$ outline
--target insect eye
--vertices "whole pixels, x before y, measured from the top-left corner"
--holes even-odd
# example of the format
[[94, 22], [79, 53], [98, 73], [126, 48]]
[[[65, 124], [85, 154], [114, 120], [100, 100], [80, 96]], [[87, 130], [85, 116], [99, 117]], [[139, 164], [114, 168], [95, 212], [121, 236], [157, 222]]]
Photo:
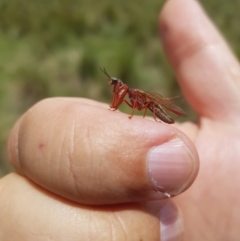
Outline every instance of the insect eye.
[[118, 80], [116, 77], [112, 77], [112, 81], [115, 82], [119, 81]]
[[119, 83], [118, 82], [118, 78], [114, 77], [111, 77], [112, 83], [113, 84]]

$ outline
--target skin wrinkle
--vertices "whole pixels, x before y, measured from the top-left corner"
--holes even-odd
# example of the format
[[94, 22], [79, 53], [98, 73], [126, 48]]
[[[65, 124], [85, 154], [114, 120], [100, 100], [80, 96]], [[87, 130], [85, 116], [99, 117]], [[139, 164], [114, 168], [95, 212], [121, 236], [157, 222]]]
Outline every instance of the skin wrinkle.
[[[48, 161], [50, 164], [51, 151], [49, 154], [48, 149], [48, 148], [39, 149], [39, 143], [44, 143], [45, 147], [51, 142], [47, 140], [44, 137], [44, 132], [41, 132], [39, 136], [38, 140], [36, 144], [38, 146], [37, 149], [38, 155], [39, 153], [37, 160], [34, 160], [38, 162], [39, 170], [47, 173], [47, 177], [50, 178], [51, 178], [51, 169], [49, 168], [45, 168], [45, 167], [50, 165], [47, 163], [45, 164], [44, 162], [38, 161], [42, 159], [42, 158], [46, 158], [45, 159], [50, 161]], [[35, 177], [37, 181], [38, 184], [41, 183], [41, 182], [38, 177], [38, 175], [35, 175]], [[50, 133], [49, 136], [50, 136], [49, 140], [51, 140], [52, 134], [52, 132], [48, 132]]]
[[95, 241], [93, 240], [95, 240], [95, 236], [94, 234], [97, 229], [96, 227], [95, 220], [94, 222], [95, 218], [93, 217], [94, 215], [94, 213], [91, 209], [90, 211], [89, 220], [89, 224], [88, 228], [89, 232], [89, 240]]
[[100, 193], [104, 193], [105, 189], [104, 188], [103, 180], [101, 179], [106, 175], [101, 175], [103, 174], [102, 173], [104, 174], [104, 170], [105, 170], [103, 163], [104, 162], [100, 162], [98, 170], [98, 175], [97, 177], [95, 176], [96, 179], [98, 179], [98, 192]]
[[83, 195], [81, 195], [81, 193], [78, 188], [77, 182], [77, 178], [73, 168], [74, 164], [72, 163], [74, 163], [73, 156], [74, 158], [75, 149], [76, 131], [76, 121], [75, 119], [72, 125], [71, 123], [72, 129], [71, 127], [70, 138], [70, 152], [68, 152], [68, 158], [69, 170], [71, 178], [73, 181], [74, 188], [78, 196], [82, 198], [83, 200]]
[[110, 240], [112, 240], [112, 241], [116, 239], [114, 235], [114, 226], [113, 221], [112, 223], [109, 219], [110, 229]]
[[[15, 123], [14, 129], [16, 129], [18, 130], [15, 130], [15, 134], [13, 138], [10, 138], [11, 142], [8, 145], [8, 154], [10, 158], [10, 162], [12, 162], [13, 166], [19, 166], [19, 170], [22, 165], [22, 163], [20, 161], [19, 144], [19, 138], [20, 140], [19, 134], [21, 127], [23, 118], [26, 116], [26, 112], [25, 114], [21, 116], [17, 123], [16, 125]], [[13, 149], [13, 154], [15, 151], [15, 155], [12, 154], [12, 151], [9, 150], [11, 149], [9, 148]], [[14, 146], [14, 148], [11, 148], [11, 147]]]
[[75, 139], [76, 131], [76, 123], [77, 123], [75, 119], [72, 125], [70, 139], [70, 150], [72, 155], [75, 151], [75, 143], [76, 137]]
[[81, 194], [81, 192], [78, 187], [77, 182], [77, 177], [74, 170], [73, 166], [74, 166], [72, 162], [72, 161], [69, 162], [70, 164], [69, 170], [72, 175], [70, 175], [73, 181], [74, 188], [77, 194], [77, 195], [79, 198], [80, 199], [83, 201], [86, 201], [86, 199], [85, 199], [83, 194]]
[[[64, 163], [68, 163], [69, 164], [68, 169], [72, 174], [72, 178], [74, 179], [74, 172], [71, 171], [71, 167], [72, 159], [71, 157], [73, 152], [71, 149], [73, 148], [74, 151], [75, 128], [75, 121], [72, 126], [72, 124], [71, 124], [69, 129], [67, 124], [65, 129], [64, 127], [63, 134], [63, 135], [61, 147], [58, 153], [59, 153], [57, 160], [59, 160], [58, 163], [58, 174], [59, 172], [58, 179], [59, 179], [58, 181], [63, 189], [64, 189], [65, 184], [60, 180], [62, 180], [61, 175], [61, 168], [62, 166], [61, 161], [61, 157], [66, 157], [66, 160], [62, 162]], [[62, 120], [63, 117], [61, 116], [65, 116], [65, 114], [66, 108], [68, 111], [70, 105], [67, 105], [60, 111], [58, 120]], [[70, 137], [69, 139], [68, 132], [69, 134], [68, 129], [72, 130], [71, 131], [70, 133]], [[70, 153], [68, 148], [64, 148], [67, 147], [69, 147], [69, 142], [70, 144]], [[66, 149], [66, 152], [64, 153], [61, 152]], [[74, 186], [76, 182], [74, 180], [74, 184]]]
[[[57, 152], [51, 150], [47, 158], [48, 163], [47, 165], [52, 168], [48, 168], [47, 170], [43, 167], [44, 172], [48, 171], [48, 177], [50, 186], [55, 186], [52, 184], [56, 182], [51, 180], [58, 178], [58, 180], [57, 182], [62, 186], [61, 182], [60, 169], [60, 161], [61, 153], [63, 148], [62, 148], [64, 144], [65, 128], [63, 131], [63, 138], [61, 146], [61, 148], [59, 148]], [[62, 108], [58, 110], [60, 111], [55, 110], [55, 115], [52, 114], [52, 112], [49, 112], [48, 115], [51, 115], [52, 121], [54, 125], [52, 126], [54, 127], [58, 125], [59, 120], [63, 119], [61, 117], [64, 110], [64, 108]], [[54, 137], [56, 134], [56, 131], [50, 131], [48, 135], [49, 135], [49, 143], [52, 143], [52, 140], [56, 139]], [[58, 175], [56, 175], [52, 176], [51, 172], [53, 169], [57, 171], [55, 172], [58, 172]], [[51, 101], [51, 99], [47, 99], [42, 101], [41, 100], [42, 103]], [[59, 131], [57, 134], [58, 135], [59, 135]], [[40, 183], [42, 182], [37, 181]], [[55, 118], [52, 117], [56, 116], [55, 117]]]
[[58, 179], [58, 183], [59, 183], [61, 188], [65, 187], [64, 186], [64, 183], [62, 183], [61, 172], [61, 157], [66, 157], [68, 163], [70, 161], [69, 159], [68, 150], [65, 151], [67, 152], [62, 152], [65, 150], [64, 146], [65, 148], [65, 143], [68, 138], [66, 136], [66, 128], [64, 128], [63, 133], [63, 135], [61, 139], [60, 138], [60, 143], [62, 143], [58, 146], [60, 146], [59, 151], [58, 149], [57, 154], [58, 154], [56, 159], [57, 161], [57, 165], [58, 163], [57, 167], [55, 167], [56, 172], [58, 173], [57, 177]]
[[69, 170], [71, 178], [73, 181], [74, 189], [77, 194], [78, 197], [80, 197], [80, 199], [84, 200], [84, 198], [80, 191], [79, 191], [77, 183], [77, 178], [74, 171], [73, 170], [73, 165], [70, 163], [72, 163], [70, 160], [69, 164], [70, 162]]
[[44, 238], [44, 240], [50, 241], [54, 241], [58, 240], [55, 238], [50, 234], [35, 233], [31, 232], [32, 235], [40, 238]]
[[[19, 127], [17, 131], [17, 137], [18, 135], [17, 142], [19, 156], [18, 157], [18, 162], [14, 164], [18, 166], [17, 168], [19, 172], [31, 178], [31, 173], [29, 176], [28, 163], [29, 162], [35, 162], [35, 163], [39, 160], [35, 159], [28, 159], [29, 155], [26, 155], [26, 152], [33, 152], [32, 146], [30, 142], [30, 146], [26, 145], [28, 143], [29, 145], [29, 141], [28, 138], [32, 136], [35, 133], [29, 133], [29, 130], [25, 128], [27, 127], [25, 126], [29, 126], [30, 121], [28, 120], [31, 120], [31, 115], [33, 115], [34, 114], [32, 110], [32, 109], [29, 111], [21, 118]], [[40, 171], [44, 169], [43, 163], [39, 162], [41, 163], [37, 163], [38, 167], [37, 172], [42, 172]], [[40, 183], [38, 176], [39, 175], [34, 175], [32, 180], [36, 180], [36, 183]], [[20, 150], [22, 150], [22, 154], [21, 155]], [[20, 136], [22, 136], [21, 140]]]
[[[99, 193], [104, 192], [103, 184], [103, 180], [101, 179], [105, 176], [103, 175], [102, 174], [102, 170], [104, 170], [103, 165], [104, 167], [104, 161], [102, 161], [98, 160], [98, 172], [96, 173], [97, 172], [92, 173], [93, 176], [90, 175], [89, 178], [92, 179], [99, 180], [97, 181], [98, 185], [98, 191]], [[93, 146], [92, 147], [94, 146], [94, 143], [92, 142], [91, 133], [92, 132], [94, 132], [94, 129], [87, 128], [88, 132], [87, 133], [89, 136], [88, 140], [91, 140], [89, 143], [90, 146], [89, 150], [93, 150], [94, 149], [90, 147]], [[93, 151], [92, 153], [91, 151], [87, 153], [89, 154], [87, 155], [91, 154], [89, 159], [93, 161], [91, 162], [94, 163]], [[99, 147], [103, 144], [100, 142], [101, 143], [95, 141], [95, 145]], [[99, 148], [102, 149], [104, 148]]]
[[124, 239], [123, 240], [127, 241], [128, 239], [128, 233], [126, 228], [124, 224], [124, 220], [123, 222], [120, 217], [119, 218], [119, 214], [118, 216], [114, 211], [113, 214], [116, 219], [120, 225], [120, 226], [123, 231], [122, 233], [124, 234]]
[[[21, 120], [19, 127], [18, 125], [18, 128], [16, 132], [16, 135], [14, 139], [14, 145], [16, 145], [14, 149], [15, 149], [15, 154], [16, 152], [15, 158], [16, 156], [16, 160], [13, 160], [16, 162], [16, 166], [17, 164], [20, 168], [20, 169], [24, 170], [24, 168], [22, 168], [21, 157], [20, 159], [19, 144], [19, 134], [22, 122]], [[10, 155], [10, 160], [12, 159], [12, 155], [11, 154]], [[9, 153], [12, 153], [10, 151], [9, 151]]]
[[[94, 164], [93, 153], [91, 150], [94, 150], [94, 144], [91, 137], [93, 134], [91, 135], [92, 128], [91, 130], [91, 128], [88, 124], [84, 130], [85, 131], [84, 135], [86, 135], [85, 138], [86, 141], [87, 139], [87, 142], [85, 142], [84, 148], [88, 154], [88, 162], [87, 169], [90, 169], [94, 168]], [[85, 186], [86, 190], [86, 194], [87, 194], [91, 193], [91, 189], [88, 184], [91, 183], [92, 178], [91, 176], [92, 172], [86, 171], [89, 173], [88, 178], [90, 179], [85, 182], [87, 185]], [[91, 160], [91, 164], [90, 162]], [[93, 178], [95, 178], [94, 176]], [[91, 165], [91, 168], [90, 167]]]
[[[86, 135], [90, 138], [86, 138], [88, 141], [88, 145], [89, 149], [88, 153], [89, 157], [88, 160], [91, 160], [93, 165], [95, 162], [94, 158], [94, 154], [91, 150], [95, 149], [90, 147], [96, 147], [101, 151], [107, 148], [104, 142], [98, 140], [102, 140], [100, 139], [94, 139], [94, 143], [92, 140], [94, 135], [90, 133], [94, 133], [99, 131], [97, 130], [95, 131], [94, 127], [87, 126], [89, 127], [85, 128], [87, 129]], [[90, 180], [97, 180], [98, 178], [97, 184], [98, 182], [98, 191], [100, 194], [103, 190], [104, 193], [105, 189], [103, 187], [102, 189], [103, 183], [103, 179], [105, 175], [102, 175], [104, 168], [105, 162], [105, 158], [106, 158], [105, 156], [103, 160], [97, 160], [98, 166], [98, 171], [93, 173], [89, 175]], [[108, 129], [104, 130], [101, 130], [105, 133], [104, 137], [106, 138], [108, 131], [107, 131]], [[96, 152], [99, 151], [95, 148]], [[91, 167], [88, 164], [89, 168]], [[112, 154], [111, 156], [113, 156]]]
[[[62, 163], [70, 163], [69, 157], [69, 153], [68, 150], [65, 148], [66, 144], [68, 141], [66, 128], [63, 129], [63, 134], [61, 138], [58, 139], [60, 139], [59, 144], [60, 142], [60, 147], [57, 152], [57, 154], [56, 155], [54, 151], [52, 154], [53, 155], [58, 157], [53, 160], [51, 159], [52, 161], [50, 162], [55, 164], [54, 168], [58, 174], [53, 178], [57, 178], [59, 180], [56, 182], [60, 184], [60, 188], [64, 190], [64, 188], [65, 184], [62, 182], [61, 173], [62, 169], [65, 174], [65, 167], [63, 170], [62, 167], [63, 167]], [[66, 159], [62, 162], [62, 158]], [[64, 150], [66, 149], [66, 151]]]
[[[91, 140], [92, 140], [91, 136], [93, 135], [91, 133], [92, 129], [90, 126], [86, 126], [82, 132], [82, 136], [84, 136], [84, 140], [88, 140], [83, 143], [86, 144], [82, 147], [80, 147], [80, 148], [85, 150], [88, 154], [88, 162], [86, 167], [86, 163], [83, 162], [83, 165], [80, 160], [76, 163], [81, 165], [76, 165], [73, 159], [72, 158], [71, 164], [71, 168], [74, 179], [74, 184], [76, 188], [78, 194], [82, 201], [86, 201], [86, 199], [83, 194], [81, 196], [81, 190], [78, 190], [79, 188], [81, 189], [81, 183], [78, 185], [76, 180], [78, 179], [76, 175], [77, 175], [82, 172], [87, 173], [89, 173], [90, 175], [88, 175], [88, 180], [85, 180], [85, 184], [87, 185], [84, 186], [85, 190], [84, 192], [87, 197], [88, 195], [88, 194], [92, 192], [91, 188], [87, 189], [89, 185], [88, 184], [92, 182], [90, 181], [96, 178], [95, 173], [93, 173], [94, 177], [91, 176], [91, 174], [91, 172], [87, 171], [92, 168], [89, 166], [93, 165], [94, 161], [93, 159], [92, 146], [94, 146]], [[86, 169], [86, 171], [83, 170], [75, 172], [73, 166], [78, 167], [82, 167], [82, 169]], [[90, 159], [91, 161], [92, 164], [90, 164]]]
[[17, 159], [17, 163], [20, 167], [21, 165], [19, 153], [19, 135], [20, 125], [16, 134], [16, 145], [15, 150]]

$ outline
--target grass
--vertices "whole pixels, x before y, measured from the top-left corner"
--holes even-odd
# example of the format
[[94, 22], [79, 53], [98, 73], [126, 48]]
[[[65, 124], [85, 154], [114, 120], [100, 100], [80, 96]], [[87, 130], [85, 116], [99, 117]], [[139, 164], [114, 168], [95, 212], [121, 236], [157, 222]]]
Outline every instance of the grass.
[[[165, 96], [171, 96], [178, 95], [180, 91], [172, 71], [165, 57], [158, 38], [157, 20], [159, 12], [164, 2], [157, 0], [133, 1], [119, 0], [115, 1], [105, 0], [100, 1], [86, 0], [43, 0], [39, 1], [23, 0], [1, 0], [0, 5], [0, 147], [0, 177], [11, 170], [7, 163], [6, 146], [7, 136], [16, 119], [32, 105], [43, 98], [55, 96], [80, 96], [95, 99], [101, 101], [110, 102], [111, 92], [106, 84], [106, 79], [98, 67], [105, 67], [111, 75], [119, 77], [131, 86], [150, 91], [158, 92]], [[200, 1], [211, 17], [227, 38], [239, 58], [240, 54], [240, 34], [239, 27], [240, 17], [239, 12], [240, 4], [238, 0], [227, 1], [207, 0]], [[191, 113], [190, 108], [185, 105], [184, 109]]]

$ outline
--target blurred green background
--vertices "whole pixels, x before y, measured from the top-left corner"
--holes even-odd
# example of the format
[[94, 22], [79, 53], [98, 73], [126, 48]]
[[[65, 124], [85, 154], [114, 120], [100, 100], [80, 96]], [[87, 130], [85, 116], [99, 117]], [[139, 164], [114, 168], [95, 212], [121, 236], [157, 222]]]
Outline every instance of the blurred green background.
[[[180, 93], [174, 74], [164, 55], [163, 50], [159, 42], [157, 25], [159, 12], [164, 2], [163, 0], [140, 0], [136, 1], [122, 0], [42, 0], [38, 1], [28, 0], [0, 0], [0, 177], [9, 172], [11, 168], [7, 163], [6, 144], [9, 131], [19, 116], [35, 103], [43, 98], [57, 96], [80, 96], [110, 103], [111, 91], [107, 84], [107, 79], [98, 68], [105, 67], [111, 76], [117, 76], [132, 87], [160, 93], [164, 96], [174, 96]], [[200, 1], [210, 16], [226, 37], [238, 57], [240, 56], [240, 0], [227, 1], [221, 0], [203, 0]], [[189, 114], [190, 118], [194, 118], [194, 114], [184, 102], [183, 109]], [[124, 111], [131, 111], [126, 107], [122, 107]]]

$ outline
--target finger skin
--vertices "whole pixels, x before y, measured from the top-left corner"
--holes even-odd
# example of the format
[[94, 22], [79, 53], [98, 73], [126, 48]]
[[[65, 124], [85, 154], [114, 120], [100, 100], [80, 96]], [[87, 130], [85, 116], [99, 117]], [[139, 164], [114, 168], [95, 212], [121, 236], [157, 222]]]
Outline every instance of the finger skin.
[[198, 155], [190, 140], [181, 132], [172, 126], [150, 121], [136, 116], [131, 120], [124, 114], [84, 103], [75, 100], [71, 101], [59, 97], [42, 101], [30, 109], [15, 126], [9, 138], [9, 154], [12, 165], [18, 172], [34, 181], [39, 185], [59, 195], [80, 203], [95, 204], [119, 203], [157, 199], [165, 197], [162, 193], [157, 192], [150, 181], [146, 166], [146, 159], [150, 149], [176, 137], [180, 137], [187, 145], [194, 162], [190, 163], [191, 167], [186, 175], [186, 183], [184, 190], [192, 184], [198, 172]]
[[[223, 39], [203, 12], [196, 0], [168, 0], [161, 14], [160, 21], [160, 28], [166, 51], [176, 72], [182, 88], [187, 98], [199, 115], [199, 121], [193, 138], [200, 156], [201, 166], [198, 176], [193, 185], [184, 193], [173, 199], [181, 210], [184, 222], [184, 240], [188, 241], [239, 240], [240, 234], [239, 230], [240, 216], [239, 208], [240, 198], [240, 178], [239, 174], [240, 166], [240, 151], [239, 146], [240, 140], [239, 113], [239, 64], [225, 43]], [[188, 131], [189, 125], [185, 124], [181, 130]]]
[[222, 37], [208, 18], [197, 1], [193, 0], [169, 0], [166, 3], [160, 15], [159, 24], [160, 33], [166, 53], [174, 69], [183, 91], [186, 98], [193, 108], [199, 115], [218, 121], [238, 122], [240, 110], [239, 102], [240, 98], [239, 90], [240, 88], [240, 68], [238, 62]]
[[0, 237], [1, 241], [24, 241], [31, 240], [40, 241], [44, 240], [73, 241], [77, 240], [86, 241], [97, 241], [148, 240], [159, 241], [159, 221], [158, 217], [160, 205], [150, 208], [145, 204], [130, 204], [105, 207], [93, 207], [76, 204], [46, 191], [22, 176], [14, 173], [4, 177], [0, 181], [0, 204], [1, 208], [0, 217]]

